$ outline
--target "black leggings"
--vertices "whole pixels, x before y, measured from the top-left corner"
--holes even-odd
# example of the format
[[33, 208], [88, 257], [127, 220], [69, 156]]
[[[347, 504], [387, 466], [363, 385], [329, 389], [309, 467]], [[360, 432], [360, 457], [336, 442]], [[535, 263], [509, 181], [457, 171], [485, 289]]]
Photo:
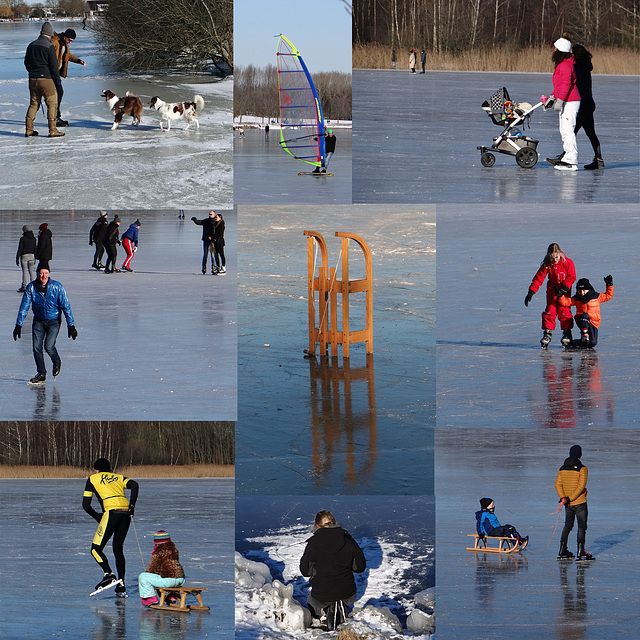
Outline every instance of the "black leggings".
[[601, 157], [600, 143], [595, 131], [594, 118], [594, 110], [590, 109], [584, 109], [580, 108], [578, 112], [574, 132], [576, 135], [582, 127], [583, 128], [590, 141], [596, 157]]
[[110, 566], [104, 551], [104, 547], [113, 535], [113, 549], [118, 577], [124, 580], [125, 575], [126, 563], [123, 548], [124, 543], [130, 524], [131, 518], [128, 510], [111, 510], [104, 513], [94, 537], [91, 549], [91, 554], [106, 574], [111, 572]]

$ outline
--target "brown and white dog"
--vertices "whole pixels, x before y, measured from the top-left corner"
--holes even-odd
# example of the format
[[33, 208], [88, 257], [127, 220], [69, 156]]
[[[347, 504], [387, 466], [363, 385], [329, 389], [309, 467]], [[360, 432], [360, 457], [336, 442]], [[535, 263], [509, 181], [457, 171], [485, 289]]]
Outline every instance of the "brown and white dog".
[[125, 98], [120, 98], [109, 90], [104, 90], [101, 95], [106, 99], [107, 105], [115, 114], [115, 119], [111, 130], [117, 129], [119, 124], [125, 115], [131, 115], [133, 119], [132, 125], [140, 124], [143, 111], [143, 105], [141, 100], [127, 91]]
[[156, 109], [161, 115], [160, 127], [163, 131], [163, 121], [167, 121], [167, 131], [171, 129], [171, 121], [183, 118], [187, 123], [183, 130], [187, 130], [192, 122], [195, 122], [197, 128], [199, 128], [198, 115], [197, 111], [203, 109], [204, 105], [204, 99], [199, 95], [194, 95], [194, 102], [171, 103], [167, 103], [161, 100], [159, 96], [155, 96], [150, 100], [149, 107]]

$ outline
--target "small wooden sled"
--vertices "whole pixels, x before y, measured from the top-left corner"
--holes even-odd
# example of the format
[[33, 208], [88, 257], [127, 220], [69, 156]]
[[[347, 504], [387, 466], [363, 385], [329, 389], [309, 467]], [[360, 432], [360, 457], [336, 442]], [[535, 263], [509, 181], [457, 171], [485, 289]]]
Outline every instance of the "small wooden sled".
[[[201, 592], [208, 589], [206, 588], [176, 587], [155, 587], [160, 597], [159, 603], [155, 605], [150, 605], [150, 608], [168, 611], [190, 612], [192, 610], [208, 610], [211, 608], [202, 604]], [[174, 604], [167, 603], [167, 598], [170, 592], [179, 593], [180, 597], [179, 601]], [[186, 605], [186, 599], [189, 594], [193, 594], [199, 605]]]
[[[468, 537], [473, 537], [475, 540], [474, 547], [467, 547], [467, 551], [476, 552], [505, 553], [512, 553], [524, 550], [528, 544], [528, 540], [520, 546], [518, 540], [510, 537], [499, 537], [485, 536], [485, 539], [481, 538], [476, 534], [468, 534]], [[495, 546], [490, 546], [490, 541], [495, 541]]]

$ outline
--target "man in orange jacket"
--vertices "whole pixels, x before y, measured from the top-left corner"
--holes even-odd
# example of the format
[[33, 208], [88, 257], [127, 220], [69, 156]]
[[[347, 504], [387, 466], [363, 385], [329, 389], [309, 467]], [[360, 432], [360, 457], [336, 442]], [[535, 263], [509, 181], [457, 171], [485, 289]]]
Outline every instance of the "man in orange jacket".
[[[78, 58], [71, 53], [68, 46], [76, 39], [76, 32], [72, 29], [68, 29], [62, 33], [54, 33], [51, 41], [54, 46], [59, 67], [60, 78], [67, 78], [68, 63], [73, 62], [86, 67], [86, 62]], [[60, 105], [64, 91], [61, 82], [56, 86], [58, 94], [58, 99], [57, 126], [68, 126], [68, 121], [61, 119]]]
[[587, 505], [587, 491], [586, 487], [588, 475], [587, 467], [583, 465], [580, 459], [583, 451], [579, 445], [575, 445], [570, 448], [569, 456], [564, 462], [557, 475], [555, 486], [556, 491], [565, 508], [565, 524], [561, 535], [560, 548], [558, 555], [559, 560], [571, 559], [575, 556], [567, 549], [568, 536], [572, 529], [576, 518], [578, 523], [577, 542], [577, 561], [595, 560], [593, 556], [585, 551], [585, 534], [587, 527], [588, 510]]

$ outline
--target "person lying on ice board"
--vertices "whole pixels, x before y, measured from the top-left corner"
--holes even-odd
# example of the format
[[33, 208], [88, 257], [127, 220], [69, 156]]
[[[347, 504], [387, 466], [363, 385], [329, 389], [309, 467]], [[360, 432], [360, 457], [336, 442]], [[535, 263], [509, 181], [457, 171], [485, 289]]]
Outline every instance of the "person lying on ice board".
[[590, 348], [596, 346], [598, 339], [598, 330], [601, 320], [600, 303], [609, 301], [613, 296], [613, 278], [611, 274], [603, 278], [606, 286], [606, 293], [598, 294], [587, 278], [581, 278], [576, 285], [576, 293], [574, 297], [568, 297], [564, 295], [558, 298], [558, 304], [563, 307], [576, 306], [575, 321], [581, 332], [581, 338], [570, 342], [568, 348]]
[[480, 499], [481, 510], [475, 513], [477, 534], [481, 539], [486, 536], [493, 537], [507, 537], [517, 539], [519, 544], [524, 544], [528, 541], [529, 536], [522, 537], [515, 528], [509, 524], [501, 525], [494, 513], [495, 508], [494, 501], [488, 497]]

